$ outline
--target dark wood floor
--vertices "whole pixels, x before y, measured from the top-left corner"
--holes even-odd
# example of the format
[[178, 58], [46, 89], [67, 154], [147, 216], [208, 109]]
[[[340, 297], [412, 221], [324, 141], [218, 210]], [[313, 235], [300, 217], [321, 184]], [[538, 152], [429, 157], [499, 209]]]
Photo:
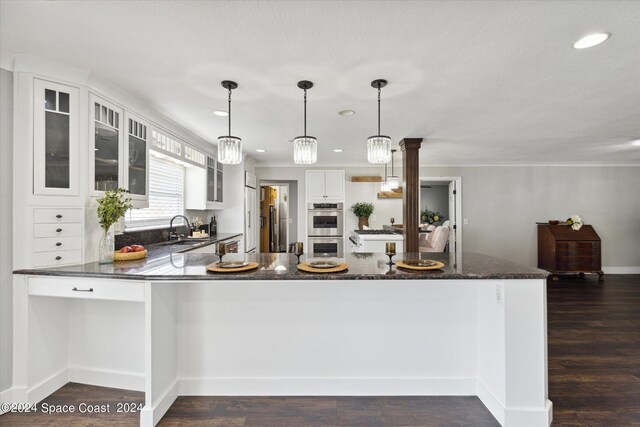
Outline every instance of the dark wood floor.
[[[591, 276], [585, 279], [569, 278], [549, 282], [548, 291], [549, 349], [549, 395], [554, 404], [554, 426], [604, 426], [613, 427], [640, 426], [640, 275], [608, 276], [603, 284]], [[161, 421], [161, 426], [359, 426], [467, 426], [478, 427], [499, 425], [476, 397], [312, 397], [179, 397]], [[50, 404], [89, 403], [110, 404], [111, 412], [92, 416], [77, 415], [7, 414], [0, 416], [0, 426], [138, 426], [138, 413], [115, 413], [116, 404], [124, 402], [143, 403], [143, 393], [89, 386], [70, 383], [44, 400]]]

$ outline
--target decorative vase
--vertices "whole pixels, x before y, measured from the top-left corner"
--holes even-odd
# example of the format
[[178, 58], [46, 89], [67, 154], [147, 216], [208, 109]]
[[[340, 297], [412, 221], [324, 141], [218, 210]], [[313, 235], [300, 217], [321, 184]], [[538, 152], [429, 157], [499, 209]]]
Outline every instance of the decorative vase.
[[364, 226], [369, 226], [369, 217], [358, 217], [358, 226], [359, 230], [363, 230], [364, 228]]
[[99, 245], [99, 264], [110, 264], [114, 262], [114, 258], [115, 242], [114, 233], [112, 227], [107, 228], [109, 229], [103, 229], [103, 233]]

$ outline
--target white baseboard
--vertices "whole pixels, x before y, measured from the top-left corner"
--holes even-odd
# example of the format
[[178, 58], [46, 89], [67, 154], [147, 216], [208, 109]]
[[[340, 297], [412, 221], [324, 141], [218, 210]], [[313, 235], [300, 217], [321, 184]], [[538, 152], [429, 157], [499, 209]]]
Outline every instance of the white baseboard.
[[145, 391], [145, 378], [143, 373], [139, 374], [128, 372], [90, 368], [81, 366], [72, 366], [68, 368], [68, 381], [98, 386], [114, 388], [118, 388], [137, 391]]
[[[68, 371], [66, 367], [57, 373], [33, 387], [25, 391], [24, 399], [18, 400], [30, 403], [36, 403], [42, 400], [69, 382], [68, 377]], [[14, 398], [19, 398], [15, 392], [14, 394]]]
[[477, 379], [476, 382], [476, 395], [484, 405], [491, 413], [502, 426], [506, 425], [505, 424], [506, 413], [504, 403], [493, 394], [493, 392], [488, 389], [481, 380]]
[[603, 272], [606, 274], [640, 274], [640, 266], [633, 266], [629, 267], [603, 267]]
[[178, 379], [155, 401], [157, 401], [156, 405], [152, 407], [145, 405], [140, 414], [140, 427], [152, 427], [156, 425], [178, 397], [178, 389], [179, 391]]
[[550, 426], [552, 421], [552, 402], [547, 399], [545, 403], [545, 407], [540, 409], [532, 408], [508, 408], [506, 411], [506, 425], [510, 426], [527, 427]]
[[454, 378], [238, 378], [216, 377], [214, 378], [183, 378], [179, 380], [179, 395], [184, 396], [283, 396], [369, 396], [373, 395], [422, 396], [465, 396], [476, 395], [476, 379], [472, 377]]
[[14, 388], [10, 388], [1, 392], [0, 393], [0, 406], [0, 415], [6, 413], [8, 408], [5, 409], [5, 405], [3, 404], [11, 403], [15, 403], [16, 401], [14, 398]]

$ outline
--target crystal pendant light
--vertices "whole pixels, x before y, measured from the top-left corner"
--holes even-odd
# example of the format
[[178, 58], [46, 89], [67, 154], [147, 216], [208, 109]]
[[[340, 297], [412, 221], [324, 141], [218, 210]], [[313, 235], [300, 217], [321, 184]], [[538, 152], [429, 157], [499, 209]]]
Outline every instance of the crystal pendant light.
[[218, 161], [223, 164], [239, 164], [242, 160], [242, 141], [239, 137], [231, 136], [231, 94], [232, 90], [237, 88], [238, 84], [235, 82], [226, 80], [221, 82], [221, 85], [228, 90], [228, 135], [218, 137]]
[[299, 164], [313, 164], [317, 162], [317, 139], [311, 136], [307, 136], [306, 131], [306, 122], [307, 112], [306, 108], [307, 104], [307, 90], [313, 87], [313, 83], [309, 81], [304, 80], [298, 82], [297, 86], [304, 91], [304, 136], [299, 136], [294, 139], [294, 163]]
[[389, 151], [391, 151], [391, 175], [388, 176], [386, 181], [388, 186], [388, 190], [386, 191], [392, 191], [398, 188], [400, 185], [399, 177], [394, 175], [394, 171], [393, 156], [394, 154], [397, 150], [394, 149]]
[[380, 190], [381, 192], [385, 192], [390, 191], [388, 184], [387, 178], [387, 165], [385, 162], [385, 170], [384, 179], [381, 183]]
[[387, 81], [383, 79], [378, 79], [371, 82], [371, 86], [378, 89], [378, 134], [368, 138], [367, 143], [367, 154], [368, 162], [374, 164], [385, 164], [389, 162], [391, 155], [390, 148], [391, 150], [391, 141], [389, 136], [381, 135], [380, 132], [380, 108], [381, 88], [387, 85]]

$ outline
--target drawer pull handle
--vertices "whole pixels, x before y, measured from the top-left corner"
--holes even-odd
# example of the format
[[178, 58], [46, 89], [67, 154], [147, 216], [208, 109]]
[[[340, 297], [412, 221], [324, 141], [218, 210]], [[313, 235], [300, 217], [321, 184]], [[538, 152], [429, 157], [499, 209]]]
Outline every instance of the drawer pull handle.
[[57, 242], [56, 245], [57, 247], [58, 245], [58, 247], [62, 245], [62, 243], [61, 242]]
[[56, 218], [61, 219], [62, 217], [62, 215], [61, 214], [57, 214], [56, 217]]
[[85, 289], [79, 289], [76, 287], [75, 286], [72, 290], [72, 291], [79, 292], [93, 292], [94, 290], [93, 288]]
[[60, 260], [63, 258], [61, 256], [57, 256], [56, 255], [55, 260]]
[[56, 231], [57, 232], [59, 233], [63, 231], [62, 230], [61, 228], [57, 228]]

